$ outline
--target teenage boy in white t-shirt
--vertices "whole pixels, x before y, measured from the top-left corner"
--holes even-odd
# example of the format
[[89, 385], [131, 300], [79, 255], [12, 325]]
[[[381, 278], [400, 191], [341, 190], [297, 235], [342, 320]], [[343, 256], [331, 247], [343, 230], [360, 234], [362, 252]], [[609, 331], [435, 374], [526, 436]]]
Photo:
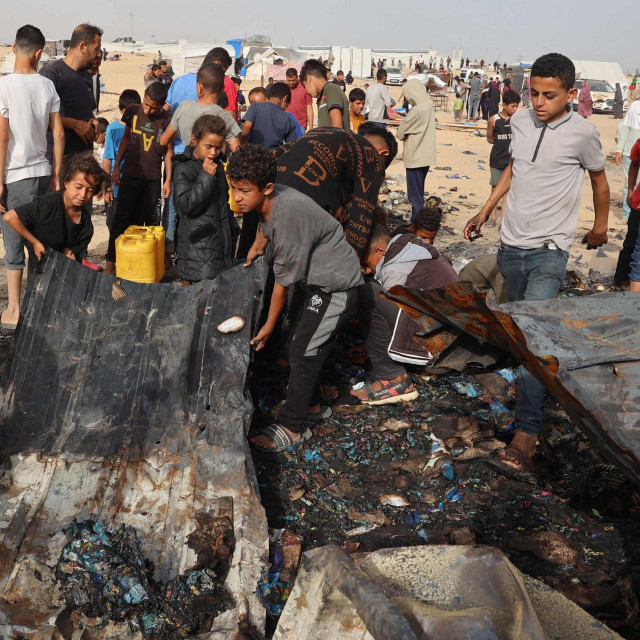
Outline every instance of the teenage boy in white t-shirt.
[[[37, 73], [38, 63], [45, 45], [45, 37], [39, 29], [28, 24], [18, 29], [12, 49], [16, 57], [14, 73], [0, 79], [0, 208], [7, 275], [8, 307], [1, 313], [0, 328], [14, 330], [19, 319], [22, 276], [25, 263], [23, 238], [4, 222], [4, 213], [29, 202], [51, 190], [58, 190], [65, 138], [62, 122], [59, 112], [60, 101], [52, 82]], [[46, 135], [49, 127], [53, 134], [53, 165], [46, 159], [47, 143]]]

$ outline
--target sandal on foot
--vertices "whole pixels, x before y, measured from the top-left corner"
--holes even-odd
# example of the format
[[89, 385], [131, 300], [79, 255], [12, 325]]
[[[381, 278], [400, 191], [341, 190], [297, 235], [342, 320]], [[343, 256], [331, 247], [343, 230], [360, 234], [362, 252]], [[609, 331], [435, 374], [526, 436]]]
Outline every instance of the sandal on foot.
[[512, 443], [503, 450], [506, 455], [520, 466], [519, 470], [507, 464], [502, 460], [498, 458], [488, 458], [485, 462], [499, 472], [506, 476], [529, 483], [537, 484], [537, 479], [534, 473], [535, 468], [533, 462], [521, 447]]
[[375, 390], [371, 383], [362, 383], [353, 387], [354, 390], [364, 389], [367, 395], [367, 399], [362, 401], [363, 404], [370, 405], [378, 405], [391, 404], [410, 401], [419, 397], [418, 391], [414, 388], [408, 392], [409, 387], [413, 386], [412, 378], [408, 377], [400, 382], [393, 383], [387, 380], [378, 380], [382, 385], [381, 390]]
[[17, 327], [17, 323], [15, 324], [0, 322], [0, 328], [9, 331], [15, 331]]
[[320, 421], [329, 418], [332, 414], [332, 408], [327, 405], [321, 405], [319, 412], [314, 414], [310, 413], [307, 414], [306, 420], [313, 421]]
[[294, 446], [304, 443], [312, 437], [312, 433], [310, 429], [306, 429], [305, 431], [300, 433], [300, 438], [294, 441], [289, 434], [281, 425], [274, 423], [261, 431], [258, 435], [266, 435], [276, 445], [275, 448], [269, 448], [251, 443], [253, 447], [260, 451], [274, 453], [283, 451], [288, 448]]

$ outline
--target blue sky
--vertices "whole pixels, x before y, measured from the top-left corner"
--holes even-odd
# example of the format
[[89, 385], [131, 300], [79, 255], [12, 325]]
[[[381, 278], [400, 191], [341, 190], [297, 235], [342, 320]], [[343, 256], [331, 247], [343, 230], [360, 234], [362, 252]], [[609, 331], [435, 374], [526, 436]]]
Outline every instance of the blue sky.
[[633, 72], [640, 63], [637, 28], [640, 11], [633, 0], [539, 0], [535, 2], [484, 0], [480, 2], [468, 0], [432, 2], [392, 2], [388, 0], [303, 2], [286, 0], [269, 3], [259, 0], [192, 0], [143, 2], [119, 0], [81, 3], [76, 0], [59, 0], [54, 3], [37, 0], [23, 0], [3, 6], [0, 28], [0, 43], [10, 42], [19, 26], [29, 22], [41, 28], [47, 37], [69, 37], [74, 26], [84, 20], [92, 22], [104, 28], [106, 40], [131, 33], [129, 12], [134, 11], [134, 37], [140, 40], [187, 38], [192, 41], [215, 42], [257, 33], [270, 35], [275, 42], [284, 45], [340, 44], [376, 48], [436, 48], [445, 54], [461, 45], [470, 58], [516, 62], [520, 56], [527, 61], [549, 51], [558, 51], [576, 59], [618, 61], [625, 71]]

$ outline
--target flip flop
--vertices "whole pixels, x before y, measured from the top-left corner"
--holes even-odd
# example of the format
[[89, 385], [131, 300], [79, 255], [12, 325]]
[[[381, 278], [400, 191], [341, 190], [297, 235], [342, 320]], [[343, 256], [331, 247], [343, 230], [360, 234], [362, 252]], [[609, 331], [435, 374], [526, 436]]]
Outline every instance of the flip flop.
[[333, 412], [331, 407], [327, 405], [321, 405], [320, 412], [313, 414], [308, 412], [306, 419], [307, 420], [315, 422], [317, 421], [321, 421], [330, 417]]
[[254, 448], [262, 452], [273, 453], [281, 452], [291, 447], [302, 444], [312, 437], [311, 429], [307, 429], [299, 435], [302, 436], [297, 440], [293, 440], [287, 431], [281, 425], [274, 423], [261, 431], [256, 435], [265, 435], [270, 438], [275, 445], [275, 448], [267, 448], [251, 443]]
[[0, 322], [0, 329], [3, 329], [9, 331], [15, 331], [17, 327], [17, 323], [15, 324]]

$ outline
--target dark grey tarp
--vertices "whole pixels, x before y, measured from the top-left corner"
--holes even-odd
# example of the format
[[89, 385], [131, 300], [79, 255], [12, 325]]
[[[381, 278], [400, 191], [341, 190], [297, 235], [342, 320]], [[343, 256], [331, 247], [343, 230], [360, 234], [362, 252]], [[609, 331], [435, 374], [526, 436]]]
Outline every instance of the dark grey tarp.
[[[17, 631], [37, 629], [50, 638], [61, 603], [52, 572], [65, 541], [62, 530], [75, 520], [100, 519], [109, 525], [130, 524], [138, 530], [145, 556], [155, 564], [155, 579], [165, 582], [195, 564], [195, 554], [186, 547], [186, 536], [196, 528], [194, 513], [216, 511], [221, 499], [232, 498], [236, 548], [226, 585], [237, 605], [217, 618], [213, 629], [222, 632], [235, 629], [241, 615], [262, 628], [265, 614], [254, 593], [267, 547], [267, 529], [246, 437], [253, 406], [244, 390], [250, 357], [249, 340], [257, 312], [264, 273], [261, 261], [251, 268], [237, 267], [212, 280], [188, 287], [166, 284], [146, 285], [120, 280], [92, 271], [52, 251], [30, 281], [13, 353], [1, 376], [0, 425], [0, 635], [12, 638]], [[245, 317], [246, 325], [239, 333], [223, 334], [217, 330], [218, 323], [235, 314]]]
[[640, 484], [640, 294], [628, 292], [604, 293], [589, 296], [511, 303], [490, 308], [482, 295], [467, 282], [459, 282], [435, 291], [421, 292], [395, 287], [387, 295], [417, 320], [428, 316], [511, 354], [545, 385], [576, 424], [580, 426], [603, 455], [636, 483]]

